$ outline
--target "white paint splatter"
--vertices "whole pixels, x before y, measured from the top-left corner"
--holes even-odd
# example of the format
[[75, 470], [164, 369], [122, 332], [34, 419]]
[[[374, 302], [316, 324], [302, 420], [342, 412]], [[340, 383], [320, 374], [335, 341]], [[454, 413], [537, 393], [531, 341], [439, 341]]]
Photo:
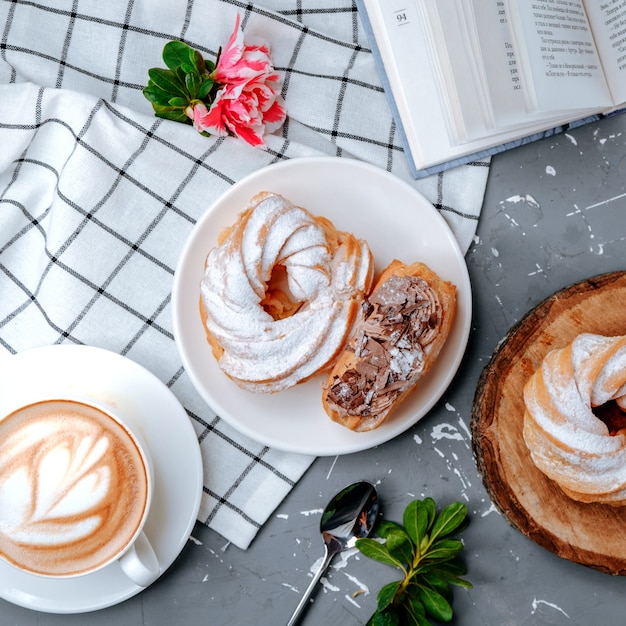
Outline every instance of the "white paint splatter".
[[570, 217], [576, 215], [581, 214], [581, 210], [580, 209], [576, 203], [574, 203], [574, 211], [571, 212], [566, 214], [566, 217]]
[[306, 516], [314, 515], [323, 513], [323, 508], [318, 508], [320, 509], [314, 509], [306, 511], [300, 511], [300, 514]]
[[332, 569], [336, 570], [343, 569], [348, 566], [348, 560], [352, 557], [357, 557], [360, 553], [356, 548], [352, 548], [347, 550], [342, 551], [334, 560], [332, 564]]
[[460, 470], [454, 467], [453, 471], [455, 475], [459, 478], [464, 489], [468, 488], [466, 487], [471, 487], [471, 483], [464, 474], [462, 474]]
[[289, 519], [289, 515], [287, 514], [277, 514], [276, 516], [277, 518], [286, 520]]
[[546, 166], [546, 174], [553, 176], [556, 176], [556, 171], [554, 167], [552, 166]]
[[450, 404], [451, 403], [446, 402], [445, 405], [446, 410], [451, 412], [455, 412], [456, 411], [455, 407]]
[[572, 135], [565, 133], [565, 137], [574, 145], [578, 145], [577, 142], [577, 140]]
[[494, 504], [492, 503], [491, 505], [486, 511], [482, 512], [480, 516], [483, 518], [494, 512], [496, 513], [498, 512]]
[[367, 595], [369, 594], [369, 588], [355, 577], [348, 574], [344, 572], [344, 575], [354, 584], [356, 588], [364, 594]]
[[471, 432], [464, 420], [460, 417], [459, 418], [458, 422], [461, 428], [461, 430], [465, 431], [466, 434], [468, 439], [471, 440]]
[[328, 480], [331, 474], [334, 469], [336, 463], [339, 457], [337, 456], [336, 455], [331, 466], [327, 474], [326, 479], [327, 480]]
[[199, 540], [193, 536], [189, 536], [189, 540], [197, 545], [203, 545], [203, 543]]
[[287, 583], [283, 582], [282, 585], [283, 586], [287, 588], [296, 593], [299, 593], [299, 590], [295, 587]]
[[415, 442], [419, 445], [422, 444], [423, 440], [418, 436], [420, 435], [414, 434], [413, 438]]
[[323, 587], [325, 591], [329, 591], [338, 592], [340, 591], [340, 587], [333, 585], [328, 581], [327, 577], [321, 577], [320, 582]]
[[450, 424], [444, 423], [432, 427], [434, 428], [431, 433], [431, 437], [436, 441], [443, 439], [459, 440], [463, 441], [464, 439], [462, 435], [457, 428]]
[[357, 608], [361, 608], [359, 604], [348, 594], [347, 593], [344, 597]]
[[540, 207], [540, 206], [539, 202], [532, 196], [530, 194], [526, 194], [525, 199], [528, 205], [538, 208]]
[[509, 197], [504, 202], [509, 202], [517, 204], [518, 203], [524, 202], [529, 205], [538, 208], [541, 206], [537, 201], [532, 195], [528, 194], [523, 195], [518, 194]]
[[320, 557], [310, 566], [309, 573], [312, 577], [316, 574], [321, 567], [323, 563], [324, 559], [323, 555], [322, 557]]
[[497, 258], [498, 256], [499, 258], [499, 252], [496, 248], [492, 247], [491, 250], [493, 256]]
[[540, 603], [560, 612], [566, 617], [570, 620], [570, 616], [561, 608], [557, 605], [543, 600], [538, 600], [537, 598], [533, 598], [532, 607], [533, 608], [532, 613], [533, 615], [537, 610]]
[[626, 193], [623, 193], [616, 196], [607, 199], [602, 201], [588, 206], [584, 208], [585, 211], [588, 210], [594, 209], [601, 206], [608, 204], [614, 201], [619, 200], [625, 197]]

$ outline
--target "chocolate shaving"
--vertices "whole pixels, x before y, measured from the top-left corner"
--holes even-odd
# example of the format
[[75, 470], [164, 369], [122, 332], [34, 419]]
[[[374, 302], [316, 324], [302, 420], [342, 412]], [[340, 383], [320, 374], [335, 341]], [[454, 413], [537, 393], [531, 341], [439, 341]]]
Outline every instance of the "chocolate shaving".
[[327, 402], [338, 412], [363, 418], [380, 414], [390, 408], [399, 394], [412, 385], [420, 375], [423, 369], [424, 353], [439, 332], [442, 319], [442, 308], [435, 292], [423, 278], [408, 276], [392, 276], [376, 290], [363, 305], [364, 318], [359, 326], [353, 347], [356, 359], [355, 366], [336, 378], [328, 391]]

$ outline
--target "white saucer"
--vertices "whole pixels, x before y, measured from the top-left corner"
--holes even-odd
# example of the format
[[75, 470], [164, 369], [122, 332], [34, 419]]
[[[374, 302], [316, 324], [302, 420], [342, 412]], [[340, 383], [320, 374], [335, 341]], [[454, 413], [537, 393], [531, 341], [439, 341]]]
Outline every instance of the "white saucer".
[[[0, 379], [2, 386], [0, 397], [0, 415], [18, 406], [23, 400], [27, 402], [65, 393], [96, 399], [118, 408], [129, 424], [136, 428], [148, 445], [153, 461], [155, 477], [155, 493], [145, 530], [155, 550], [163, 572], [169, 567], [182, 550], [191, 533], [198, 514], [203, 483], [202, 460], [196, 434], [184, 409], [173, 394], [158, 378], [138, 364], [118, 354], [94, 347], [67, 345], [56, 345], [33, 349], [0, 360]], [[54, 613], [79, 613], [108, 607], [131, 597], [142, 591], [123, 574], [117, 562], [96, 573], [80, 578], [57, 580], [43, 578], [21, 572], [0, 560], [0, 597], [10, 602], [35, 610]]]
[[[197, 223], [183, 250], [174, 279], [172, 299], [174, 335], [186, 370], [199, 393], [217, 413], [239, 431], [258, 441], [276, 449], [318, 456], [344, 454], [369, 448], [387, 441], [403, 432], [427, 413], [446, 390], [458, 369], [466, 347], [471, 323], [472, 298], [469, 277], [464, 257], [448, 224], [436, 209], [409, 184], [381, 169], [356, 160], [330, 157], [314, 157], [289, 160], [259, 170], [234, 185], [215, 202]], [[207, 253], [214, 246], [221, 229], [233, 224], [252, 196], [261, 191], [277, 192], [313, 213], [330, 218], [338, 229], [352, 232], [369, 243], [379, 272], [395, 258], [407, 263], [422, 260], [443, 278], [457, 286], [457, 312], [453, 328], [436, 364], [419, 386], [387, 422], [371, 432], [355, 433], [331, 421], [324, 412], [321, 401], [321, 376], [285, 391], [265, 396], [242, 390], [221, 372], [211, 352], [199, 313], [199, 286]]]

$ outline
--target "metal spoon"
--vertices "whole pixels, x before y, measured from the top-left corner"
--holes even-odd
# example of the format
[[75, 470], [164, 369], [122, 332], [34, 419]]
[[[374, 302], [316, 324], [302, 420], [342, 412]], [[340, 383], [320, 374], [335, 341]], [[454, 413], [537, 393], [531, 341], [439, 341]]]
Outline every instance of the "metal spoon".
[[354, 483], [346, 487], [334, 496], [324, 510], [320, 523], [320, 530], [325, 546], [325, 554], [322, 562], [289, 621], [287, 626], [293, 626], [297, 622], [317, 583], [335, 555], [344, 550], [355, 546], [357, 538], [363, 538], [370, 534], [378, 514], [379, 504], [376, 489], [372, 484], [363, 481]]

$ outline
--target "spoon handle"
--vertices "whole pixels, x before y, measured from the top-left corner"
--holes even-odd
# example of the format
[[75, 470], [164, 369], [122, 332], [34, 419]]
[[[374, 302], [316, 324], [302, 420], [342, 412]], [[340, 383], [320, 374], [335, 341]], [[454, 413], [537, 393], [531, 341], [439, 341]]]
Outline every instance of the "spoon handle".
[[338, 552], [329, 549], [329, 545], [325, 544], [325, 553], [323, 561], [313, 577], [313, 578], [290, 619], [287, 626], [294, 626], [297, 622], [309, 600], [316, 585], [328, 567], [333, 557]]

